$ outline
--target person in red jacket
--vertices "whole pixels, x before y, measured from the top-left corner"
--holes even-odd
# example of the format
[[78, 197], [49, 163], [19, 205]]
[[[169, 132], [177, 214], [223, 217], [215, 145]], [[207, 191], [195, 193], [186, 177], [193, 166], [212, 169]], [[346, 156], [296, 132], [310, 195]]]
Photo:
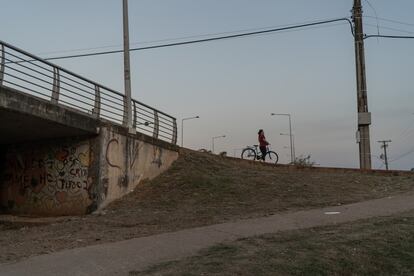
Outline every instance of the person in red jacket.
[[267, 152], [267, 147], [269, 144], [266, 140], [263, 129], [260, 129], [258, 133], [258, 135], [259, 147], [262, 154], [262, 160], [265, 161], [265, 156]]

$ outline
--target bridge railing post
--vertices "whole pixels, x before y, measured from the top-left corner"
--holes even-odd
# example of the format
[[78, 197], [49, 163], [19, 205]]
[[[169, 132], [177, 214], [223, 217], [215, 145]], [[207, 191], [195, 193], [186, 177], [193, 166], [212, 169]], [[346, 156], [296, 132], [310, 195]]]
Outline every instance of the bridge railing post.
[[132, 126], [135, 130], [137, 126], [137, 109], [136, 102], [134, 101], [132, 101], [133, 107], [133, 122]]
[[53, 70], [53, 84], [51, 100], [52, 103], [57, 104], [59, 100], [60, 86], [60, 73], [58, 68], [54, 67]]
[[175, 117], [173, 120], [173, 130], [172, 141], [171, 143], [175, 145], [177, 142], [177, 123]]
[[100, 116], [101, 110], [101, 98], [100, 87], [97, 85], [95, 85], [95, 94], [94, 107], [92, 111], [92, 114], [97, 118], [101, 117]]
[[4, 77], [5, 61], [5, 53], [4, 46], [5, 45], [1, 44], [1, 49], [0, 47], [1, 52], [0, 59], [0, 85], [2, 85]]
[[157, 111], [155, 109], [154, 112], [154, 123], [153, 136], [154, 138], [158, 138], [159, 132], [159, 116]]

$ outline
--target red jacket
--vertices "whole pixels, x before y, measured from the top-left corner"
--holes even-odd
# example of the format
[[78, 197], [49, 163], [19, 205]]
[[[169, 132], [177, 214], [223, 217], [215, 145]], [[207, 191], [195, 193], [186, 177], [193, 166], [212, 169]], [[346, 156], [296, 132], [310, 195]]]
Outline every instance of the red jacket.
[[264, 134], [260, 134], [258, 138], [260, 147], [266, 147], [266, 146], [270, 144], [267, 142], [265, 137]]

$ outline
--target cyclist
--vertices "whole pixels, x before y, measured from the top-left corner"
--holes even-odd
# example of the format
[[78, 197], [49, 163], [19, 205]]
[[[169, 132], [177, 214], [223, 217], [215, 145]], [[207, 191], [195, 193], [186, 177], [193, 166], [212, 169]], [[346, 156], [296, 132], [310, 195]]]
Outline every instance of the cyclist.
[[265, 161], [265, 157], [267, 152], [267, 147], [269, 144], [266, 140], [263, 129], [260, 129], [258, 133], [258, 135], [259, 147], [262, 154], [262, 160]]

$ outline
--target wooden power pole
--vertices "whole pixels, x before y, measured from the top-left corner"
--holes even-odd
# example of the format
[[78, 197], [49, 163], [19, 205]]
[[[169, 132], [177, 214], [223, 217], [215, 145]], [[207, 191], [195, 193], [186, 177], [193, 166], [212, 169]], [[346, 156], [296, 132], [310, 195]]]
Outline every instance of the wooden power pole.
[[393, 141], [389, 140], [385, 140], [381, 141], [377, 141], [382, 144], [381, 147], [382, 148], [384, 149], [384, 161], [386, 168], [386, 170], [389, 170], [388, 161], [387, 151], [388, 143], [390, 143]]
[[354, 0], [353, 15], [354, 29], [355, 47], [356, 69], [357, 91], [358, 128], [357, 135], [357, 140], [359, 144], [360, 169], [371, 170], [370, 134], [371, 114], [368, 110], [367, 93], [365, 63], [364, 42], [364, 38], [362, 16], [362, 9], [361, 0]]

